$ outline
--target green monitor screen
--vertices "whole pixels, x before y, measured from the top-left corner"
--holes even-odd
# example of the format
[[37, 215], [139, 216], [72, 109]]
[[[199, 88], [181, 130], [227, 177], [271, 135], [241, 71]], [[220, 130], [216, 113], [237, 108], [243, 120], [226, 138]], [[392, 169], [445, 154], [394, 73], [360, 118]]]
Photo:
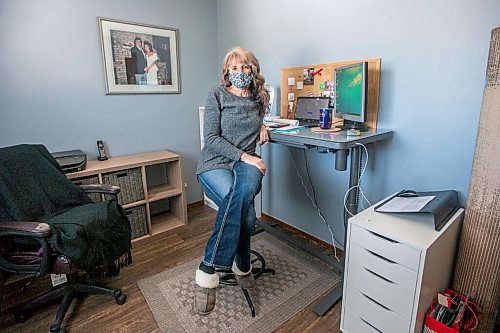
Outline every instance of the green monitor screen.
[[367, 78], [367, 62], [361, 62], [340, 67], [335, 68], [335, 117], [344, 119], [345, 125], [365, 122], [366, 112]]

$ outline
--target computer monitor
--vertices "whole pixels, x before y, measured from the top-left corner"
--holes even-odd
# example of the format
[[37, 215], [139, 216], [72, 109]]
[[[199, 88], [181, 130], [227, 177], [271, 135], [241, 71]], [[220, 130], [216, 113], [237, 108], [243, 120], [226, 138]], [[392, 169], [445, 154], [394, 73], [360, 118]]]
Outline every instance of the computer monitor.
[[319, 122], [320, 108], [329, 108], [329, 97], [311, 97], [299, 96], [297, 100], [295, 119], [298, 120], [301, 125], [306, 125], [317, 126]]
[[368, 130], [363, 124], [366, 119], [366, 108], [368, 85], [368, 62], [360, 62], [334, 68], [335, 82], [335, 92], [334, 115], [335, 117], [344, 119], [344, 125], [341, 126], [342, 129], [354, 129], [364, 131]]

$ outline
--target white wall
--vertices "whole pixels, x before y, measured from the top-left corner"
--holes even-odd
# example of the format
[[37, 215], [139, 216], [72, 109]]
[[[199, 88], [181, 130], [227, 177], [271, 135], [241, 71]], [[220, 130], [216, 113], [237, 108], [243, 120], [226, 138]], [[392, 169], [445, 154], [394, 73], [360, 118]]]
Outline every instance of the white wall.
[[[372, 203], [402, 188], [421, 190], [457, 189], [465, 203], [470, 176], [483, 89], [491, 29], [499, 25], [500, 2], [496, 0], [473, 1], [461, 0], [422, 1], [414, 2], [387, 0], [328, 1], [324, 0], [302, 1], [297, 0], [279, 1], [254, 0], [250, 1], [217, 0], [218, 22], [218, 50], [220, 59], [233, 44], [251, 48], [260, 60], [263, 73], [269, 83], [278, 89], [278, 102], [280, 98], [281, 68], [367, 58], [382, 58], [382, 69], [378, 127], [395, 130], [393, 140], [377, 144], [376, 149], [370, 149], [370, 161], [363, 180], [363, 190]], [[305, 195], [292, 166], [288, 149], [272, 144], [264, 153], [269, 171], [265, 178], [263, 212], [281, 219], [326, 241], [330, 241], [329, 233]], [[347, 172], [334, 172], [334, 156], [308, 151], [307, 155], [311, 177], [319, 203], [327, 219], [333, 226], [336, 237], [342, 240], [342, 201], [347, 185]], [[302, 151], [293, 148], [292, 154], [307, 182]]]
[[[199, 153], [198, 106], [203, 105], [209, 88], [218, 82], [217, 57], [216, 0], [150, 0], [146, 1], [116, 0], [100, 1], [96, 0], [76, 1], [54, 0], [2, 0], [0, 7], [0, 60], [0, 147], [21, 143], [44, 143], [51, 152], [81, 148], [91, 160], [97, 157], [96, 140], [105, 140], [109, 155], [116, 156], [165, 149], [172, 150], [184, 156], [184, 175], [188, 184], [187, 195], [188, 202], [202, 201], [202, 194], [194, 174]], [[179, 42], [181, 94], [145, 95], [105, 95], [103, 68], [97, 16], [121, 20], [170, 27], [179, 28]]]

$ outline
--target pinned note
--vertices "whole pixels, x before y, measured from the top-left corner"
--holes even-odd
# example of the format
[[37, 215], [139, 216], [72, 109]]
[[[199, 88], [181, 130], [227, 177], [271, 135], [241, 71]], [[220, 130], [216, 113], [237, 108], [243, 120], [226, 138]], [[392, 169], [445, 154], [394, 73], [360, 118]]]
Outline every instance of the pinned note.
[[303, 81], [298, 81], [296, 85], [296, 87], [298, 90], [302, 90], [303, 88]]
[[294, 86], [295, 84], [295, 78], [293, 77], [289, 77], [288, 80], [288, 85], [290, 86]]

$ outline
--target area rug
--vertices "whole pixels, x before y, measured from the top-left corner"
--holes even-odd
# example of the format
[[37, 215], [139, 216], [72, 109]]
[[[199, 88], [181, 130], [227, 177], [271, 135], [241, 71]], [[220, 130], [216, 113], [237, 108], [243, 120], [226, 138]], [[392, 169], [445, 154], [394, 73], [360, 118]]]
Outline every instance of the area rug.
[[265, 233], [260, 233], [252, 238], [252, 249], [260, 253], [266, 259], [266, 267], [275, 269], [276, 275], [265, 274], [257, 280], [257, 287], [250, 291], [256, 312], [256, 317], [252, 317], [249, 307], [239, 286], [220, 285], [217, 292], [216, 306], [213, 312], [205, 316], [198, 315], [193, 311], [194, 281], [195, 271], [202, 258], [194, 260], [139, 281], [139, 286], [162, 332], [177, 333], [175, 332], [190, 333], [211, 332], [215, 333], [228, 332], [270, 332], [277, 328], [299, 311], [340, 282], [339, 277], [322, 262], [299, 251]]

